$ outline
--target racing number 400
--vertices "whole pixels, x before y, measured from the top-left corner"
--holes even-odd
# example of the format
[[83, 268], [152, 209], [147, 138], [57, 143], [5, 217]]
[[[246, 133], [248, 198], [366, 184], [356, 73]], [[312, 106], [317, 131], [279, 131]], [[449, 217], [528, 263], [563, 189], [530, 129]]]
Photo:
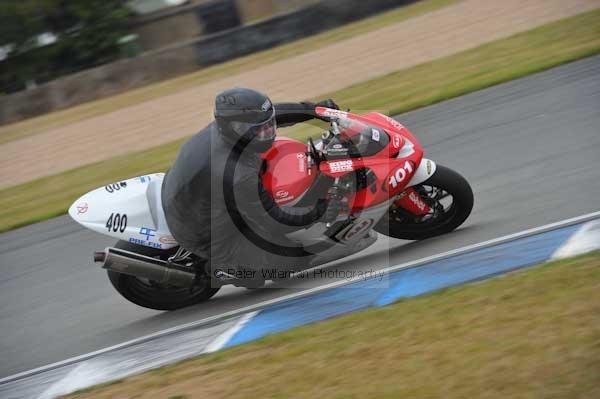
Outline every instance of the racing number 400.
[[400, 183], [404, 181], [407, 176], [414, 170], [411, 162], [407, 160], [402, 167], [398, 168], [394, 174], [390, 178], [389, 184], [392, 188], [396, 188]]
[[127, 226], [127, 215], [125, 214], [122, 215], [118, 213], [111, 213], [111, 214], [105, 226], [109, 231], [116, 232], [118, 231], [122, 233], [124, 232]]

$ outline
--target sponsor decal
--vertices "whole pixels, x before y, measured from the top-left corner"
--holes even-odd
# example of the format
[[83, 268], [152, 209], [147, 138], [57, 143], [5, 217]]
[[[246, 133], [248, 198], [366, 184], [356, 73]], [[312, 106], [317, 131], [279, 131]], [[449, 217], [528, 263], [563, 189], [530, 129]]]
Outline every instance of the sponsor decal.
[[389, 184], [392, 188], [396, 188], [399, 184], [403, 182], [408, 175], [413, 172], [413, 167], [411, 161], [405, 161], [404, 165], [396, 170], [392, 175], [389, 180]]
[[275, 197], [280, 199], [285, 198], [289, 196], [289, 192], [284, 190], [280, 190], [275, 193]]
[[269, 99], [267, 99], [263, 104], [261, 107], [262, 111], [266, 111], [271, 107], [271, 103]]
[[341, 161], [329, 162], [329, 165], [330, 171], [335, 173], [338, 172], [344, 172], [353, 171], [353, 164], [352, 160], [345, 160]]
[[131, 237], [133, 238], [129, 238], [129, 242], [134, 244], [146, 246], [155, 248], [160, 249], [162, 249], [162, 244], [141, 239], [135, 238]]
[[346, 118], [349, 114], [345, 111], [338, 110], [332, 109], [325, 109], [321, 114], [324, 116], [332, 118]]
[[432, 174], [431, 173], [432, 165], [431, 166], [431, 161], [429, 160], [427, 160], [426, 165], [426, 170], [428, 175]]
[[379, 142], [380, 140], [380, 134], [379, 130], [372, 128], [371, 131], [371, 136], [372, 140]]
[[89, 208], [87, 202], [83, 203], [81, 203], [76, 205], [77, 213], [78, 215], [83, 214], [87, 212]]
[[297, 153], [296, 158], [297, 156], [298, 162], [298, 171], [301, 172], [305, 172], [306, 170], [306, 157], [304, 153]]
[[123, 233], [127, 226], [127, 215], [118, 213], [111, 213], [107, 221], [105, 226], [109, 232], [118, 232]]
[[280, 203], [286, 201], [290, 201], [294, 199], [296, 197], [294, 196], [289, 196], [289, 195], [283, 198], [278, 198], [274, 201], [277, 203]]
[[400, 123], [394, 119], [387, 117], [388, 120], [391, 125], [395, 128], [399, 130], [406, 128]]
[[143, 176], [140, 176], [135, 179], [137, 179], [141, 182], [139, 183], [149, 183], [151, 180], [151, 176], [147, 175]]
[[172, 236], [168, 235], [163, 235], [165, 236], [160, 236], [158, 240], [161, 243], [167, 245], [173, 245], [177, 244], [177, 241]]
[[403, 192], [399, 194], [396, 198], [396, 201], [401, 199], [405, 197], [408, 193], [407, 191], [403, 191]]
[[110, 193], [112, 193], [116, 191], [118, 191], [122, 188], [126, 188], [127, 187], [127, 183], [125, 181], [121, 181], [121, 182], [109, 184], [110, 185], [105, 186], [105, 190]]
[[394, 135], [393, 138], [393, 146], [396, 148], [400, 148], [400, 136], [398, 135]]
[[348, 153], [348, 148], [346, 148], [343, 144], [339, 143], [335, 143], [327, 147], [327, 153], [332, 156], [339, 157], [343, 157], [347, 155]]
[[427, 205], [422, 200], [418, 194], [416, 192], [412, 191], [408, 196], [411, 201], [422, 211], [424, 211]]
[[360, 234], [364, 232], [370, 228], [374, 220], [370, 219], [361, 219], [356, 222], [355, 223], [352, 228], [348, 230], [348, 232], [344, 235], [343, 240], [350, 240]]
[[156, 229], [149, 228], [145, 227], [141, 227], [139, 233], [140, 235], [145, 236], [146, 236], [146, 240], [150, 240], [150, 237], [154, 237], [155, 235]]

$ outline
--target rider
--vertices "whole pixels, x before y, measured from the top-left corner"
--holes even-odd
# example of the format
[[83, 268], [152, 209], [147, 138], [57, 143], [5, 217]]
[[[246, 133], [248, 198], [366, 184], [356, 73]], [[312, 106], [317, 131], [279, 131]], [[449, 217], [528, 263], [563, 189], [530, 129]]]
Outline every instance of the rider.
[[[280, 209], [264, 188], [259, 175], [263, 163], [259, 155], [271, 148], [275, 139], [277, 126], [288, 126], [319, 117], [315, 112], [316, 106], [340, 109], [330, 98], [315, 104], [306, 102], [273, 104], [265, 94], [246, 88], [234, 88], [218, 94], [215, 100], [215, 120], [182, 146], [175, 162], [164, 178], [162, 193], [162, 202], [168, 226], [173, 236], [181, 246], [209, 262], [211, 273], [220, 270], [234, 277], [251, 280], [261, 280], [260, 270], [273, 268], [289, 270], [298, 270], [309, 263], [310, 257], [296, 244], [285, 238], [284, 233], [310, 225], [322, 216], [327, 207], [324, 200], [320, 200], [310, 208], [295, 207]], [[258, 236], [260, 242], [267, 243], [266, 247], [251, 237]]]

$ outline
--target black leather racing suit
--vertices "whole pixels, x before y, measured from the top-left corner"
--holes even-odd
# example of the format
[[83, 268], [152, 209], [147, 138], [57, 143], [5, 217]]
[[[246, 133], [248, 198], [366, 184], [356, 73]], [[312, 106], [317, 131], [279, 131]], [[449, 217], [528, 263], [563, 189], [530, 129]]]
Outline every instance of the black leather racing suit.
[[[267, 269], [300, 270], [310, 262], [310, 256], [299, 256], [303, 251], [297, 246], [293, 249], [281, 249], [294, 247], [293, 243], [284, 237], [285, 233], [309, 224], [324, 212], [324, 206], [305, 208], [288, 208], [284, 211], [278, 207], [260, 183], [259, 172], [261, 165], [259, 155], [250, 151], [234, 151], [234, 144], [223, 138], [214, 121], [182, 146], [175, 162], [164, 178], [162, 189], [162, 202], [168, 225], [172, 235], [183, 247], [208, 260], [213, 273], [217, 269], [243, 272]], [[314, 103], [281, 103], [275, 105], [277, 126], [288, 126], [317, 117]], [[259, 237], [258, 241], [250, 240], [248, 236]], [[246, 222], [246, 227], [239, 225], [240, 219]], [[261, 243], [266, 242], [271, 246], [264, 247]]]

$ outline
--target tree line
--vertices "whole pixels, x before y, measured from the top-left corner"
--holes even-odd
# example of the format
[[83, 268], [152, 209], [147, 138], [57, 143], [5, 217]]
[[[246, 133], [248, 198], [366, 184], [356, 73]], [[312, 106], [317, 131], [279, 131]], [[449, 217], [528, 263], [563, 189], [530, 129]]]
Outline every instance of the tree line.
[[0, 0], [0, 46], [3, 60], [0, 60], [0, 92], [8, 93], [20, 90], [30, 85], [42, 83], [67, 74], [115, 60], [119, 57], [121, 50], [119, 39], [127, 35], [131, 13], [123, 0]]

